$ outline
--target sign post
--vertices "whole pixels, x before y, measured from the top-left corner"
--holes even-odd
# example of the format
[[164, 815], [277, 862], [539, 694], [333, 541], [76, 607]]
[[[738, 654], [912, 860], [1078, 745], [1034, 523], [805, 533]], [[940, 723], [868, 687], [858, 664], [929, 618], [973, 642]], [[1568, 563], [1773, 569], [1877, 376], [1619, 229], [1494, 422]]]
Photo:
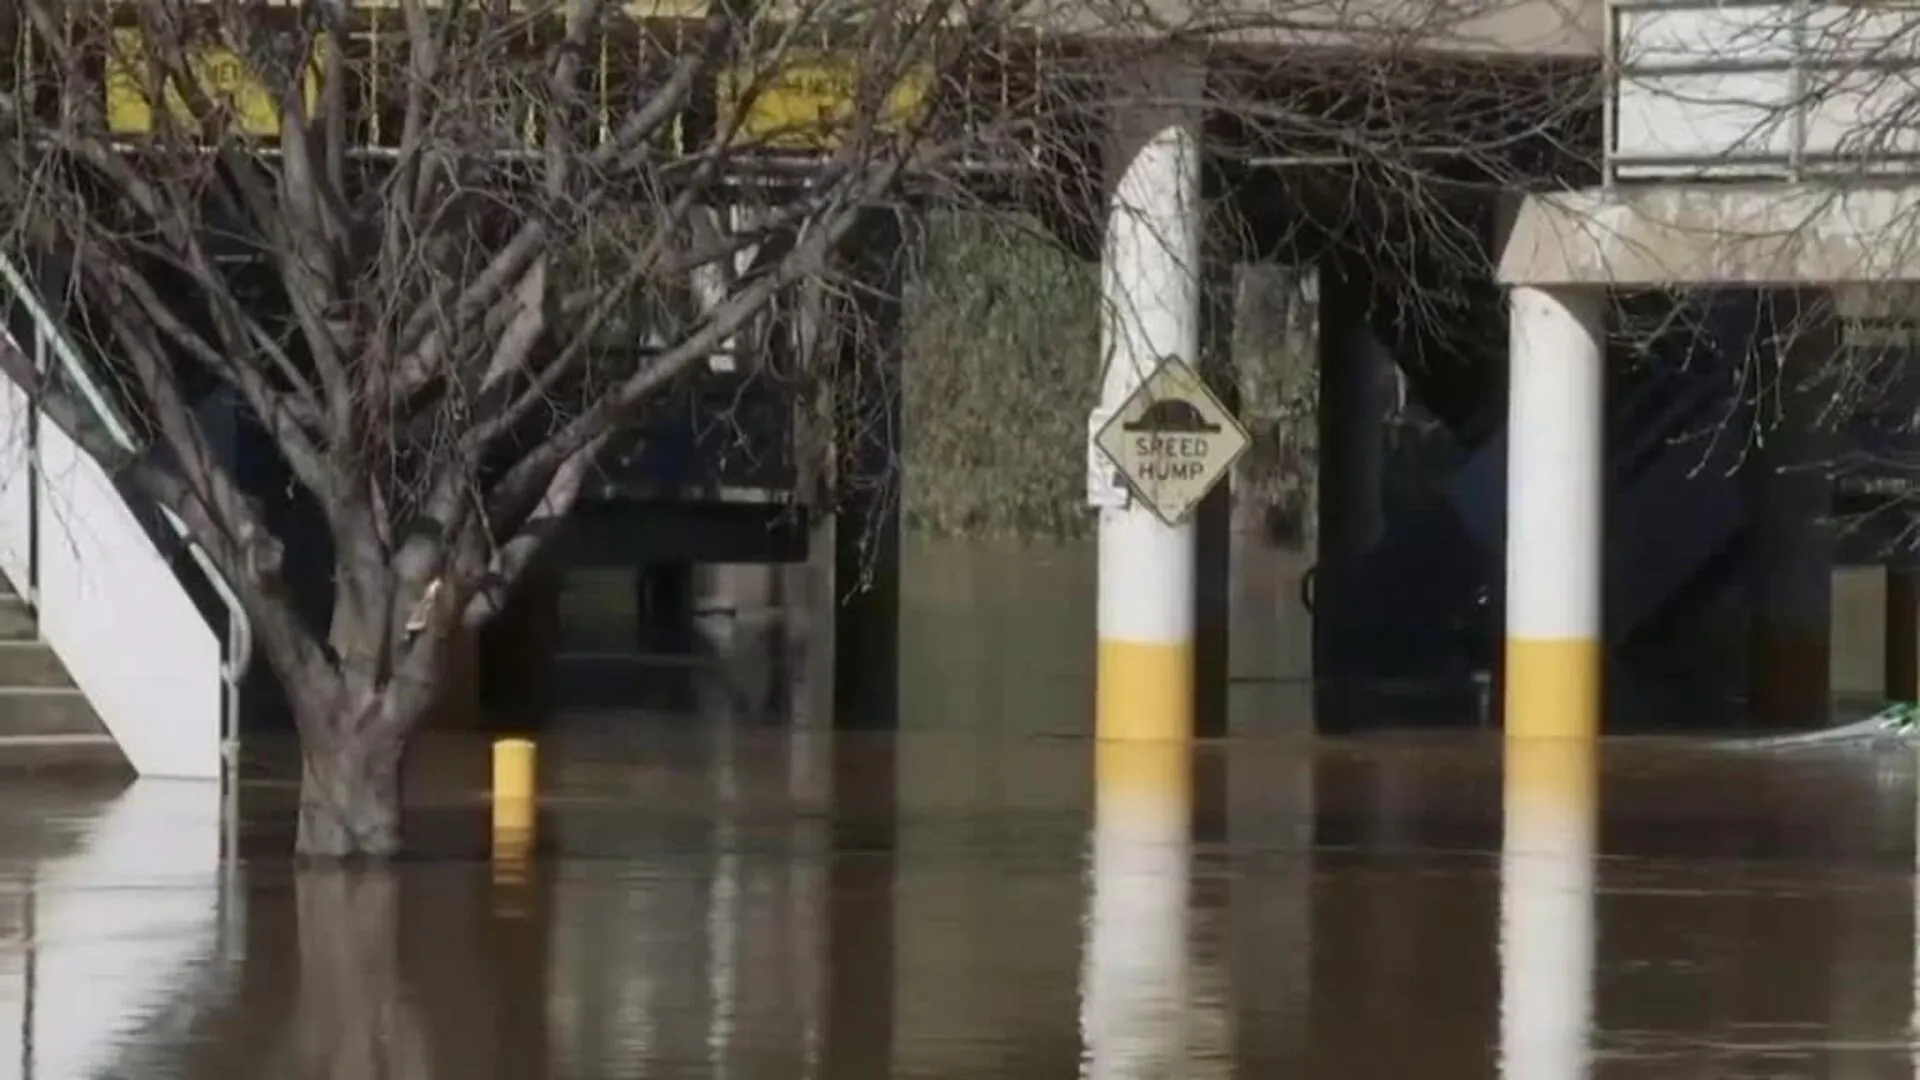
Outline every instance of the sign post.
[[1187, 362], [1168, 355], [1159, 364], [1095, 434], [1094, 445], [1112, 463], [1135, 496], [1169, 526], [1180, 526], [1250, 446], [1252, 437]]

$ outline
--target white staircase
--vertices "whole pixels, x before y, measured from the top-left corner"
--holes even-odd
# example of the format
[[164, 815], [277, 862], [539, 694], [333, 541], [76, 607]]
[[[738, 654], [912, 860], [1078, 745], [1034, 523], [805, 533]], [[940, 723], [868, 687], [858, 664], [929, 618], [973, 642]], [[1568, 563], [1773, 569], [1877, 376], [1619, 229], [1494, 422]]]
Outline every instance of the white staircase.
[[[234, 745], [238, 682], [251, 657], [250, 625], [234, 593], [170, 513], [163, 516], [226, 607], [224, 634], [215, 632], [112, 477], [38, 407], [26, 390], [0, 374], [0, 573], [33, 612], [38, 639], [51, 650], [135, 771], [143, 776], [219, 780]], [[96, 372], [17, 266], [0, 254], [0, 345], [31, 359], [37, 371], [58, 375], [93, 421], [128, 450], [139, 450]], [[6, 745], [0, 741], [0, 766], [6, 765]]]

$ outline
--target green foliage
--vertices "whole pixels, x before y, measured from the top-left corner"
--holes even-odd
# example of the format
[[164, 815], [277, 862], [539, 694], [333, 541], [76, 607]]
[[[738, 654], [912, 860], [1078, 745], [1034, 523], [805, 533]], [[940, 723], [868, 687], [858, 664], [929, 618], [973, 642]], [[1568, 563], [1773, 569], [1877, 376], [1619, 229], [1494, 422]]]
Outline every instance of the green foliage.
[[905, 397], [907, 446], [903, 494], [908, 527], [935, 534], [1073, 536], [1089, 531], [1093, 520], [1084, 505], [1084, 426], [1099, 380], [1098, 265], [1077, 259], [1030, 222], [976, 214], [939, 215], [928, 223], [924, 271], [908, 301]]
[[[1090, 533], [1095, 519], [1085, 506], [1085, 425], [1100, 384], [1098, 265], [1074, 256], [1032, 221], [953, 212], [928, 221], [924, 266], [907, 308], [905, 504], [907, 527], [931, 534], [1065, 539]], [[1279, 539], [1298, 543], [1309, 531], [1316, 463], [1311, 329], [1300, 317], [1313, 308], [1300, 294], [1298, 279], [1283, 274], [1239, 283], [1234, 347], [1244, 416], [1255, 442], [1238, 473], [1239, 516]]]

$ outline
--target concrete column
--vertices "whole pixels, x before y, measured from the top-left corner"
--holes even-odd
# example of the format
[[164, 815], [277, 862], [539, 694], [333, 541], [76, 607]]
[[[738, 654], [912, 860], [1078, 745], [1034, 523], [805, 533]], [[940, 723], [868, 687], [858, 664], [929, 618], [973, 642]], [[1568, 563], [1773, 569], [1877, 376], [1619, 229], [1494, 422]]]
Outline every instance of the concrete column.
[[695, 645], [693, 564], [681, 562], [644, 564], [634, 567], [633, 588], [635, 651], [650, 660], [650, 673], [644, 685], [635, 688], [648, 708], [686, 714], [698, 710], [698, 679], [694, 667], [678, 661], [691, 656]]
[[485, 727], [481, 678], [479, 633], [461, 628], [453, 634], [435, 702], [421, 722], [422, 730], [471, 731]]
[[[1194, 734], [1205, 739], [1229, 735], [1229, 683], [1232, 667], [1232, 611], [1235, 590], [1234, 525], [1234, 484], [1232, 476], [1221, 481], [1194, 510]], [[1234, 352], [1234, 262], [1228, 240], [1240, 233], [1217, 224], [1208, 228], [1203, 246], [1203, 271], [1201, 285], [1201, 341], [1196, 369], [1225, 406], [1238, 415], [1241, 406]]]
[[[1117, 118], [1101, 278], [1102, 408], [1119, 409], [1164, 355], [1197, 358], [1201, 342], [1201, 271], [1203, 226], [1200, 117], [1190, 103], [1200, 100], [1200, 74], [1194, 70], [1151, 71], [1138, 89], [1140, 98], [1180, 103], [1142, 106]], [[1167, 526], [1146, 506], [1131, 501], [1125, 507], [1100, 510], [1096, 734], [1101, 739], [1188, 740], [1195, 734], [1195, 525]]]
[[694, 576], [692, 563], [649, 563], [636, 569], [634, 581], [634, 605], [638, 622], [636, 645], [641, 653], [681, 656], [691, 651], [694, 638]]
[[1349, 257], [1324, 259], [1317, 278], [1318, 448], [1316, 556], [1313, 585], [1313, 634], [1316, 715], [1321, 730], [1347, 730], [1364, 714], [1353, 676], [1353, 650], [1367, 647], [1351, 628], [1360, 624], [1351, 586], [1361, 559], [1384, 533], [1384, 487], [1391, 359], [1370, 325], [1372, 282], [1360, 259]]
[[778, 564], [719, 564], [708, 568], [696, 607], [699, 632], [718, 660], [720, 686], [732, 712], [748, 718], [785, 717], [795, 676], [787, 655], [787, 623], [795, 614], [787, 607], [781, 581], [790, 568]]
[[1816, 291], [1780, 291], [1759, 297], [1754, 353], [1756, 395], [1753, 444], [1748, 461], [1756, 528], [1748, 588], [1751, 633], [1750, 694], [1752, 719], [1758, 727], [1773, 728], [1809, 727], [1826, 722], [1830, 712], [1830, 630], [1832, 587], [1831, 483], [1827, 470], [1830, 459], [1819, 416], [1824, 404], [1814, 379], [1839, 348], [1838, 325], [1827, 299]]
[[836, 602], [832, 687], [834, 724], [841, 729], [893, 730], [899, 724], [900, 478], [902, 419], [900, 299], [905, 277], [906, 235], [900, 215], [894, 210], [873, 210], [862, 220], [854, 265], [848, 269], [860, 284], [852, 318], [841, 331], [834, 381], [836, 473], [833, 591]]
[[1384, 482], [1386, 467], [1386, 422], [1391, 394], [1391, 359], [1370, 325], [1371, 282], [1357, 260], [1328, 260], [1321, 267], [1319, 277], [1319, 403], [1317, 413], [1320, 455], [1318, 556], [1321, 596], [1337, 600], [1339, 573], [1376, 543], [1384, 531]]
[[1602, 513], [1605, 445], [1604, 374], [1606, 294], [1600, 290], [1521, 288], [1512, 289], [1506, 580], [1505, 727], [1508, 739], [1533, 738], [1594, 739], [1600, 734], [1602, 698]]
[[1081, 999], [1084, 1075], [1089, 1080], [1112, 1080], [1187, 1075], [1188, 987], [1192, 975], [1189, 951], [1189, 882], [1193, 760], [1190, 749], [1180, 744], [1106, 741], [1096, 748], [1096, 815]]
[[560, 646], [560, 616], [561, 574], [557, 568], [543, 564], [529, 569], [512, 591], [503, 610], [482, 631], [479, 644], [480, 694], [492, 731], [525, 732], [542, 730], [558, 703], [558, 658]]
[[[1890, 701], [1911, 703], [1920, 702], [1920, 569], [1910, 565], [1891, 565], [1887, 568], [1884, 595], [1884, 695]], [[1901, 559], [1911, 559], [1911, 555], [1902, 552]]]
[[1500, 1015], [1501, 1075], [1510, 1080], [1576, 1080], [1590, 1074], [1588, 1036], [1593, 1012], [1595, 843], [1598, 829], [1598, 753], [1594, 742], [1579, 740], [1516, 742], [1507, 743], [1503, 792], [1504, 831], [1501, 862]]

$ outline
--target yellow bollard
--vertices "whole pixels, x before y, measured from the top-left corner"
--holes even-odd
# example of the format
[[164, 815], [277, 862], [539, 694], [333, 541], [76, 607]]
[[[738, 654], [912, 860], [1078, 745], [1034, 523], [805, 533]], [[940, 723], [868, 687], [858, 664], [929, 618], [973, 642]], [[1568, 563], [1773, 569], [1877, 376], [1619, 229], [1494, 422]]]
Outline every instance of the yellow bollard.
[[497, 740], [493, 746], [492, 777], [492, 846], [496, 885], [522, 885], [528, 881], [528, 867], [533, 853], [537, 815], [536, 792], [537, 747], [530, 739]]
[[521, 738], [500, 739], [493, 744], [493, 794], [496, 806], [504, 802], [531, 802], [535, 795], [537, 751], [533, 740]]

